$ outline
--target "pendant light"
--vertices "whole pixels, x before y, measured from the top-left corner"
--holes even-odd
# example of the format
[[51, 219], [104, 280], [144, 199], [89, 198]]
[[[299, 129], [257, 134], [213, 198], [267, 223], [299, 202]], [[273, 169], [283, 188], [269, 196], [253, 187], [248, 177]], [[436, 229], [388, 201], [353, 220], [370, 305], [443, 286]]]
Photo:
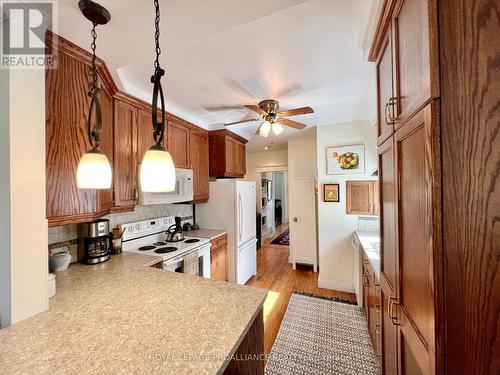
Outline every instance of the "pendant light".
[[[97, 82], [96, 55], [96, 43], [97, 35], [95, 29], [97, 25], [103, 25], [109, 22], [111, 17], [109, 13], [105, 8], [98, 4], [88, 0], [79, 0], [79, 7], [85, 17], [91, 21], [93, 26], [91, 32], [93, 40], [91, 45], [92, 53], [92, 82], [88, 94], [91, 98], [87, 122], [89, 143], [91, 147], [80, 159], [77, 169], [77, 187], [81, 189], [107, 189], [111, 188], [112, 180], [112, 170], [108, 158], [98, 149], [102, 124], [102, 117], [99, 96], [100, 89]], [[92, 115], [95, 108], [95, 126], [92, 128]]]
[[[176, 186], [176, 179], [174, 163], [170, 154], [162, 144], [165, 130], [165, 107], [163, 91], [160, 81], [165, 72], [160, 66], [159, 61], [159, 57], [161, 53], [159, 42], [160, 30], [159, 32], [160, 12], [158, 0], [154, 0], [155, 12], [155, 45], [156, 59], [154, 63], [154, 73], [150, 80], [153, 85], [153, 92], [151, 108], [152, 114], [153, 138], [155, 144], [148, 149], [142, 160], [140, 171], [140, 180], [141, 190], [145, 192], [165, 192], [174, 191]], [[158, 95], [159, 95], [161, 107], [161, 122], [158, 122]]]

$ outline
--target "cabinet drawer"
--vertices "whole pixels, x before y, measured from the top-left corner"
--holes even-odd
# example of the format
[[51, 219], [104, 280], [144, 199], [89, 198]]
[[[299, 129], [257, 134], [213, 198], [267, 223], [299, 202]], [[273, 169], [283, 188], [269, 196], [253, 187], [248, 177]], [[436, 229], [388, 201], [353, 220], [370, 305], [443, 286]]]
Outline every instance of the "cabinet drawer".
[[211, 241], [212, 247], [212, 249], [217, 249], [219, 248], [227, 245], [227, 235], [223, 235], [219, 237], [218, 237]]

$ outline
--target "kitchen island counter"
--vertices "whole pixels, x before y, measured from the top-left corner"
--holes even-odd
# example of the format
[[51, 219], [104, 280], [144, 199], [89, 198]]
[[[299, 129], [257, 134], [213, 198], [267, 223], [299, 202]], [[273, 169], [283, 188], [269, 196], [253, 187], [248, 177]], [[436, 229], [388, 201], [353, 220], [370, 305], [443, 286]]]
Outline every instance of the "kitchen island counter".
[[262, 307], [267, 294], [266, 290], [223, 282], [216, 282], [197, 277], [164, 271], [146, 266], [155, 262], [155, 258], [145, 255], [130, 253], [123, 253], [102, 264], [92, 266], [76, 264], [57, 274], [57, 295], [50, 299], [49, 310], [0, 331], [0, 367], [3, 373], [71, 374], [134, 373], [185, 373], [208, 374], [222, 373], [248, 333], [262, 318]]

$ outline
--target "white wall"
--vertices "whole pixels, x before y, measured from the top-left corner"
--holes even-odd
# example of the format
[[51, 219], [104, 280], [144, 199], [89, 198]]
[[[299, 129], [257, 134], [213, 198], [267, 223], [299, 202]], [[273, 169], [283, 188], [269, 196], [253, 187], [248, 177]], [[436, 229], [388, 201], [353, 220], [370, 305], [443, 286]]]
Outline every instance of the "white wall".
[[[318, 285], [322, 287], [349, 292], [353, 292], [353, 263], [352, 248], [350, 244], [353, 233], [356, 229], [358, 215], [346, 215], [346, 180], [371, 180], [377, 178], [370, 175], [377, 167], [376, 129], [370, 120], [350, 123], [319, 126], [317, 130], [317, 157], [318, 179], [318, 228], [319, 262], [320, 268]], [[326, 148], [330, 146], [365, 144], [365, 174], [340, 175], [326, 175]], [[322, 189], [324, 183], [340, 183], [340, 203], [323, 202]]]
[[[10, 267], [10, 275], [6, 277], [2, 275], [1, 299], [1, 325], [4, 326], [29, 317], [47, 309], [48, 305], [47, 290], [48, 257], [47, 242], [47, 225], [45, 205], [46, 200], [45, 191], [45, 71], [41, 69], [20, 69], [2, 73], [2, 83], [7, 82], [8, 95], [2, 91], [2, 109], [6, 108], [5, 101], [8, 97], [8, 112], [2, 111], [2, 135], [0, 139], [2, 152], [0, 196], [2, 209], [1, 224], [3, 232], [1, 257], [2, 273]], [[10, 292], [10, 297], [5, 296]]]

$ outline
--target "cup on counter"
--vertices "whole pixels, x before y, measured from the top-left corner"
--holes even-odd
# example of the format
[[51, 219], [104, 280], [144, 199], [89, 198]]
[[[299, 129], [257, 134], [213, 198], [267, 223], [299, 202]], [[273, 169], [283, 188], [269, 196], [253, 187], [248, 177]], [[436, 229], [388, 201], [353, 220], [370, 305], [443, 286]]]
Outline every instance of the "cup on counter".
[[123, 230], [121, 233], [119, 228], [117, 227], [112, 229], [112, 236], [113, 254], [115, 255], [120, 254], [122, 251], [122, 240]]

